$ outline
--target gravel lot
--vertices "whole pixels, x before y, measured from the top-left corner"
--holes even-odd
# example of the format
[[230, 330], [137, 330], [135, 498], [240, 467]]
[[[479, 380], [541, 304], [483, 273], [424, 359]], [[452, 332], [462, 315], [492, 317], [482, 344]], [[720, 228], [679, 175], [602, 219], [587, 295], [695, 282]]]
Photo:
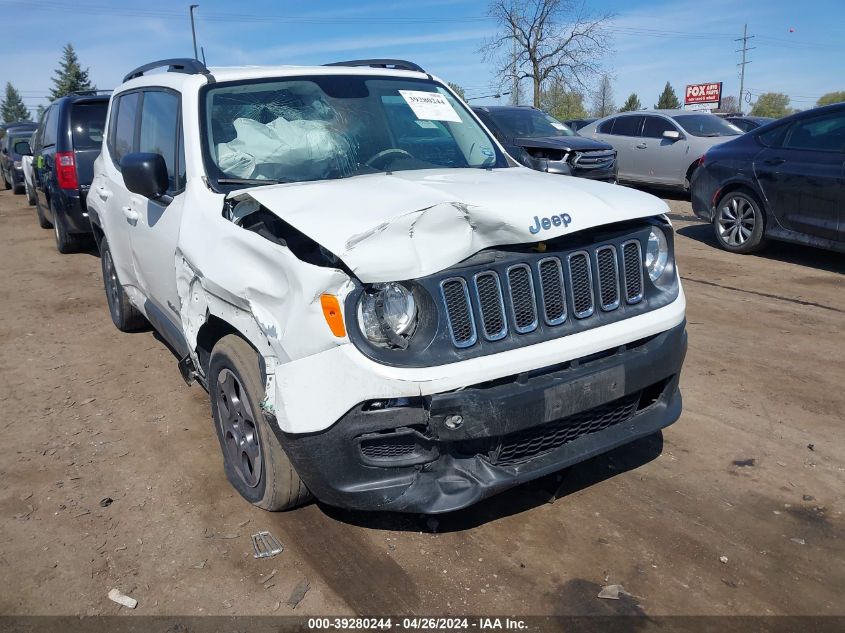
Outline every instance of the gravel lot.
[[[775, 245], [759, 256], [733, 256], [714, 247], [710, 226], [697, 223], [686, 200], [670, 199], [680, 267], [688, 299], [689, 351], [682, 380], [685, 408], [680, 420], [661, 434], [499, 496], [462, 512], [436, 518], [350, 513], [314, 504], [283, 514], [269, 514], [244, 503], [227, 484], [204, 390], [183, 384], [173, 355], [154, 333], [120, 334], [109, 321], [96, 254], [58, 255], [51, 232], [40, 229], [24, 197], [0, 191], [0, 404], [0, 570], [0, 614], [114, 614], [123, 609], [105, 597], [113, 586], [139, 600], [135, 614], [590, 614], [844, 614], [845, 372], [845, 257], [802, 247]], [[250, 535], [267, 528], [286, 545], [281, 555], [260, 562], [252, 557]], [[633, 596], [616, 601], [597, 599], [601, 586], [619, 583]], [[285, 603], [302, 580], [310, 587], [295, 611]]]

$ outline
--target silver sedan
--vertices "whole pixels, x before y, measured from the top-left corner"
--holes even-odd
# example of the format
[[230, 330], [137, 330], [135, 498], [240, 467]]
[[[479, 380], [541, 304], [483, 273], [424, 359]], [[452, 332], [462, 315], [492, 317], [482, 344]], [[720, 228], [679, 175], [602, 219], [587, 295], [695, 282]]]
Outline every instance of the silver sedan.
[[617, 150], [618, 180], [667, 187], [688, 189], [692, 174], [701, 156], [711, 147], [742, 134], [742, 130], [721, 118], [710, 113], [685, 110], [656, 110], [618, 113], [594, 122], [579, 130], [580, 135], [604, 141]]

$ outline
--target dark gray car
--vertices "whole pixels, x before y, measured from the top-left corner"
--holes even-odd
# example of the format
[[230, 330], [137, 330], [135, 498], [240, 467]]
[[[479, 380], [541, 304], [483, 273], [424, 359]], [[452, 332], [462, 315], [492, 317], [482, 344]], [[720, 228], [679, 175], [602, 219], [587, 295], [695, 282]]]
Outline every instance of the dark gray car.
[[692, 173], [702, 155], [711, 147], [742, 134], [742, 130], [711, 113], [680, 110], [657, 110], [619, 113], [599, 120], [579, 130], [580, 135], [608, 142], [617, 151], [618, 179], [622, 181], [688, 190]]

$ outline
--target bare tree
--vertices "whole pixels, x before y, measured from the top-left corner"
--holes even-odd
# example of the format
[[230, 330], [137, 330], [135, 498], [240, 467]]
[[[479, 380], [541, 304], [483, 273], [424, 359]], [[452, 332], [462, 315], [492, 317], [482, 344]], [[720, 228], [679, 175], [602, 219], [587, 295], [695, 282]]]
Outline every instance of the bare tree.
[[604, 73], [601, 77], [597, 88], [593, 96], [593, 115], [600, 118], [606, 117], [616, 111], [616, 107], [614, 103], [614, 98], [612, 80], [608, 74]]
[[481, 49], [487, 60], [498, 60], [498, 70], [503, 83], [530, 79], [533, 85], [533, 105], [540, 107], [543, 88], [547, 81], [552, 80], [570, 90], [585, 91], [591, 78], [599, 73], [601, 60], [609, 50], [609, 30], [611, 14], [597, 14], [587, 11], [580, 0], [493, 0], [487, 13], [498, 22], [499, 32]]

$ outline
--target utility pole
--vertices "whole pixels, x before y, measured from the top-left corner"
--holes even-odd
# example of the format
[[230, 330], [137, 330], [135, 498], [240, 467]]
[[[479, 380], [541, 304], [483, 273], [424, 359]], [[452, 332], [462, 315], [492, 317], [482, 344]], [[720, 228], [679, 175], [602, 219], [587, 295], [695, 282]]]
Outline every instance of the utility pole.
[[742, 61], [737, 65], [741, 67], [740, 76], [740, 89], [739, 98], [740, 114], [743, 114], [744, 92], [744, 84], [745, 66], [752, 61], [746, 59], [746, 53], [757, 47], [747, 47], [748, 41], [749, 40], [756, 36], [748, 36], [747, 31], [747, 22], [744, 26], [743, 37], [733, 41], [742, 41], [742, 48], [735, 52], [742, 52]]
[[512, 31], [512, 85], [510, 93], [512, 105], [519, 105], [520, 97], [520, 88], [519, 83], [517, 62], [518, 54], [518, 43], [516, 33], [516, 22], [518, 18], [517, 10], [515, 4], [511, 4], [513, 20]]
[[197, 4], [190, 4], [189, 10], [191, 25], [193, 43], [194, 55], [195, 59], [199, 60], [197, 49], [197, 46], [195, 30], [194, 13], [194, 9], [200, 6]]

